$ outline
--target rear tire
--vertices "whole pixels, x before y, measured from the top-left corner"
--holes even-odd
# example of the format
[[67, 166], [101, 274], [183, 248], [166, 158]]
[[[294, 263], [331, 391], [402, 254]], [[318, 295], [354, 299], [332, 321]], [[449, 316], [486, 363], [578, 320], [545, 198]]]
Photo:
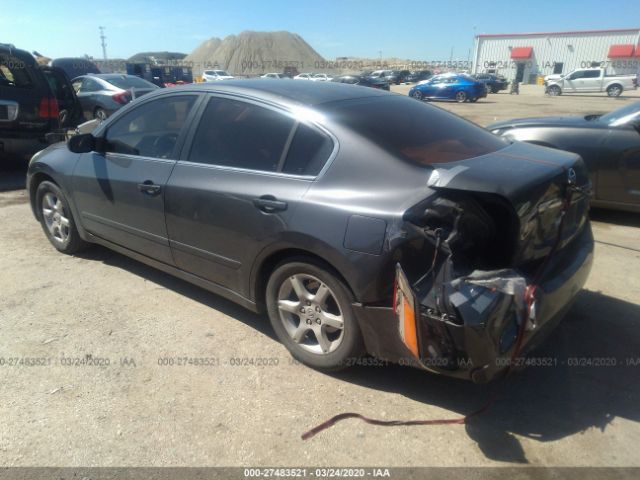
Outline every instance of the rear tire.
[[607, 88], [606, 92], [609, 97], [616, 97], [620, 96], [623, 91], [623, 89], [621, 85], [614, 84], [616, 85], [611, 85]]
[[362, 335], [352, 307], [353, 296], [343, 282], [327, 267], [311, 259], [301, 258], [280, 264], [272, 273], [267, 283], [265, 296], [268, 314], [275, 333], [294, 358], [313, 368], [325, 371], [335, 371], [348, 367], [348, 360], [360, 357], [364, 351]]
[[100, 120], [98, 121], [102, 122], [107, 119], [108, 116], [105, 110], [99, 107], [95, 109], [94, 114], [94, 118]]
[[83, 241], [80, 237], [67, 200], [61, 189], [55, 183], [48, 181], [43, 181], [38, 186], [36, 193], [36, 206], [40, 220], [41, 225], [45, 234], [52, 245], [59, 251], [66, 254], [74, 254], [87, 246], [87, 243]]
[[467, 101], [467, 96], [465, 92], [463, 91], [458, 91], [455, 96], [455, 98], [456, 102], [461, 103], [463, 103]]

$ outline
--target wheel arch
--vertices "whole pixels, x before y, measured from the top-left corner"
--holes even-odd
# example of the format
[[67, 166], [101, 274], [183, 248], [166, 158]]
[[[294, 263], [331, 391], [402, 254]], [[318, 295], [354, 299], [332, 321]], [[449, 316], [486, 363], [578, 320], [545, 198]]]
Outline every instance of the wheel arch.
[[59, 187], [59, 185], [52, 176], [47, 173], [42, 171], [38, 171], [30, 176], [28, 182], [27, 188], [29, 195], [29, 199], [32, 212], [37, 220], [40, 221], [40, 215], [39, 210], [36, 206], [36, 195], [38, 187], [41, 183], [45, 181], [49, 181]]
[[255, 263], [252, 271], [250, 283], [251, 295], [260, 311], [265, 311], [265, 298], [266, 286], [269, 278], [277, 266], [288, 260], [310, 261], [325, 268], [343, 282], [353, 297], [357, 298], [350, 283], [340, 269], [335, 266], [334, 262], [328, 261], [326, 257], [312, 251], [296, 247], [284, 247], [269, 252], [261, 256]]
[[616, 81], [612, 82], [613, 83], [608, 84], [605, 90], [607, 91], [611, 88], [616, 86], [620, 88], [621, 92], [624, 92], [624, 87], [620, 82]]

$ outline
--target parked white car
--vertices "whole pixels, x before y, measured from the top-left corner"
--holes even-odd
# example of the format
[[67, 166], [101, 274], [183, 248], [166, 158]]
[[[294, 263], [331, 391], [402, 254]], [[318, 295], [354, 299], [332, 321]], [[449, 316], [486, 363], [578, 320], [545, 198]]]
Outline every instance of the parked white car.
[[282, 73], [267, 73], [263, 75], [262, 74], [260, 78], [264, 78], [281, 79], [286, 79], [290, 78], [288, 77]]
[[313, 74], [311, 73], [301, 73], [292, 78], [295, 80], [313, 80]]
[[223, 70], [204, 70], [202, 77], [204, 82], [215, 81], [226, 80], [235, 78], [227, 72]]
[[637, 89], [637, 75], [607, 75], [605, 68], [589, 68], [587, 69], [577, 69], [559, 78], [545, 81], [545, 93], [554, 96], [560, 95], [564, 93], [579, 93], [606, 92], [608, 96], [615, 97], [619, 96], [624, 90]]
[[314, 74], [312, 80], [315, 81], [330, 81], [334, 78], [324, 73], [317, 73], [319, 74]]

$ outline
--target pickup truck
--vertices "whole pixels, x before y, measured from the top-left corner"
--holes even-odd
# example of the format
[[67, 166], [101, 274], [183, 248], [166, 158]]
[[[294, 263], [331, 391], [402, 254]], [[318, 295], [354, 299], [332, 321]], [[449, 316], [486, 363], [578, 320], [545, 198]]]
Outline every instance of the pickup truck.
[[623, 91], [637, 88], [637, 75], [607, 75], [605, 68], [589, 68], [587, 69], [577, 69], [565, 75], [557, 77], [553, 76], [545, 77], [545, 93], [554, 96], [560, 95], [564, 93], [579, 93], [606, 92], [608, 96], [615, 97], [619, 96]]

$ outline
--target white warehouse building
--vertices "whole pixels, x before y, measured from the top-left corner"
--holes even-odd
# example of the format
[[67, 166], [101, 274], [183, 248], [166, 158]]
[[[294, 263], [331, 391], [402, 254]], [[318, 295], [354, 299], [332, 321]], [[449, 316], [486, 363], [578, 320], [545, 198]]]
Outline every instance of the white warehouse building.
[[601, 30], [511, 34], [479, 35], [475, 37], [473, 73], [494, 73], [503, 75], [511, 81], [515, 79], [525, 83], [537, 83], [539, 77], [556, 73], [567, 73], [577, 68], [606, 67], [608, 74], [638, 74], [640, 70], [640, 29], [621, 29], [619, 30]]

